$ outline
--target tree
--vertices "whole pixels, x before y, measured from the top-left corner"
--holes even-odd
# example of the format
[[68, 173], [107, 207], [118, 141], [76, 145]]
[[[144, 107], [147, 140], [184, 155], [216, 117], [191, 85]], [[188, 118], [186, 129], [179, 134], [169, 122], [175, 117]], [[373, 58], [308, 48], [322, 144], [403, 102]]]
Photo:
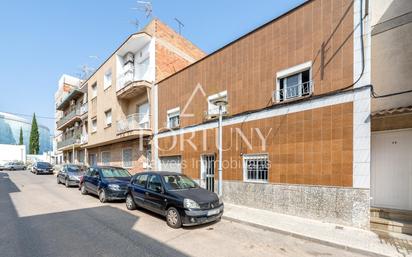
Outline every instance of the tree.
[[39, 134], [37, 122], [36, 118], [35, 113], [34, 113], [31, 126], [30, 138], [29, 149], [29, 153], [32, 154], [38, 154], [39, 152]]
[[23, 136], [22, 127], [20, 127], [20, 132], [19, 141], [19, 145], [23, 145]]

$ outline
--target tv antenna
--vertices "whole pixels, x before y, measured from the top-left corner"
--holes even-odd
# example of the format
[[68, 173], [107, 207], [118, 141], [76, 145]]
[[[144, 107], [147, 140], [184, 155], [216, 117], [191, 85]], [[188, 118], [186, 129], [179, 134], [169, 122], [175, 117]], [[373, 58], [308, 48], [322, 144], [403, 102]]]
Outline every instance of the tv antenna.
[[140, 30], [140, 23], [138, 19], [137, 19], [130, 21], [131, 24], [135, 26], [137, 30]]
[[80, 78], [85, 80], [85, 79], [89, 78], [89, 77], [91, 74], [95, 69], [85, 64], [80, 67], [81, 74]]
[[96, 55], [90, 55], [89, 58], [97, 60], [100, 60], [100, 57]]
[[148, 18], [152, 16], [153, 9], [152, 4], [150, 1], [137, 1], [137, 7], [134, 7], [132, 8], [133, 10], [142, 11], [145, 13], [146, 18]]
[[182, 27], [183, 29], [184, 25], [179, 19], [175, 18], [174, 19], [178, 24], [178, 29], [179, 35], [181, 35]]

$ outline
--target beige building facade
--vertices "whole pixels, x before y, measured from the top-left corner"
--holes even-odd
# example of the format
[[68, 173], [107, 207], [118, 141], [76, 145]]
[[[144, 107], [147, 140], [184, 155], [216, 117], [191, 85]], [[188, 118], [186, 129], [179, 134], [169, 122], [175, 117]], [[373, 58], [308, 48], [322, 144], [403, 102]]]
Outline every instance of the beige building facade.
[[[157, 19], [153, 19], [143, 30], [128, 37], [116, 50], [79, 88], [75, 90], [71, 98], [65, 98], [71, 105], [59, 105], [58, 109], [62, 114], [62, 118], [58, 122], [57, 128], [68, 134], [74, 144], [59, 143], [57, 148], [68, 152], [66, 161], [84, 163], [90, 165], [113, 165], [128, 168], [132, 173], [151, 168], [151, 144], [153, 132], [153, 120], [152, 86], [159, 80], [179, 70], [203, 57], [204, 53], [190, 42]], [[78, 130], [66, 130], [68, 125], [60, 125], [74, 109], [78, 108], [84, 104], [87, 108], [87, 115], [78, 115]], [[78, 154], [72, 156], [70, 152], [75, 152], [79, 148]]]

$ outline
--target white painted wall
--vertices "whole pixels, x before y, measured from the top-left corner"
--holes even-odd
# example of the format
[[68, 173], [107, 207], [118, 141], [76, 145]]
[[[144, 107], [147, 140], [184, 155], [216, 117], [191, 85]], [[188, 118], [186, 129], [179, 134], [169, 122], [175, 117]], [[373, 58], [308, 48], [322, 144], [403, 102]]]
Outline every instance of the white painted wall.
[[26, 162], [26, 149], [25, 145], [16, 145], [0, 144], [0, 160], [1, 162], [10, 161], [16, 161], [14, 160]]

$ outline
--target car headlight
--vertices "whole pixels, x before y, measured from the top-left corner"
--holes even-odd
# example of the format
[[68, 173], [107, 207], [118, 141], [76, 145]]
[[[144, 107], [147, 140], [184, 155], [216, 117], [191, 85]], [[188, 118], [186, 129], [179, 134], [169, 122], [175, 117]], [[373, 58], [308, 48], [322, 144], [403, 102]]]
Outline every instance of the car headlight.
[[115, 191], [119, 191], [120, 190], [120, 186], [116, 184], [110, 184], [109, 183], [108, 188]]
[[185, 198], [183, 202], [184, 204], [184, 208], [191, 209], [200, 209], [200, 207], [198, 203], [193, 200]]

